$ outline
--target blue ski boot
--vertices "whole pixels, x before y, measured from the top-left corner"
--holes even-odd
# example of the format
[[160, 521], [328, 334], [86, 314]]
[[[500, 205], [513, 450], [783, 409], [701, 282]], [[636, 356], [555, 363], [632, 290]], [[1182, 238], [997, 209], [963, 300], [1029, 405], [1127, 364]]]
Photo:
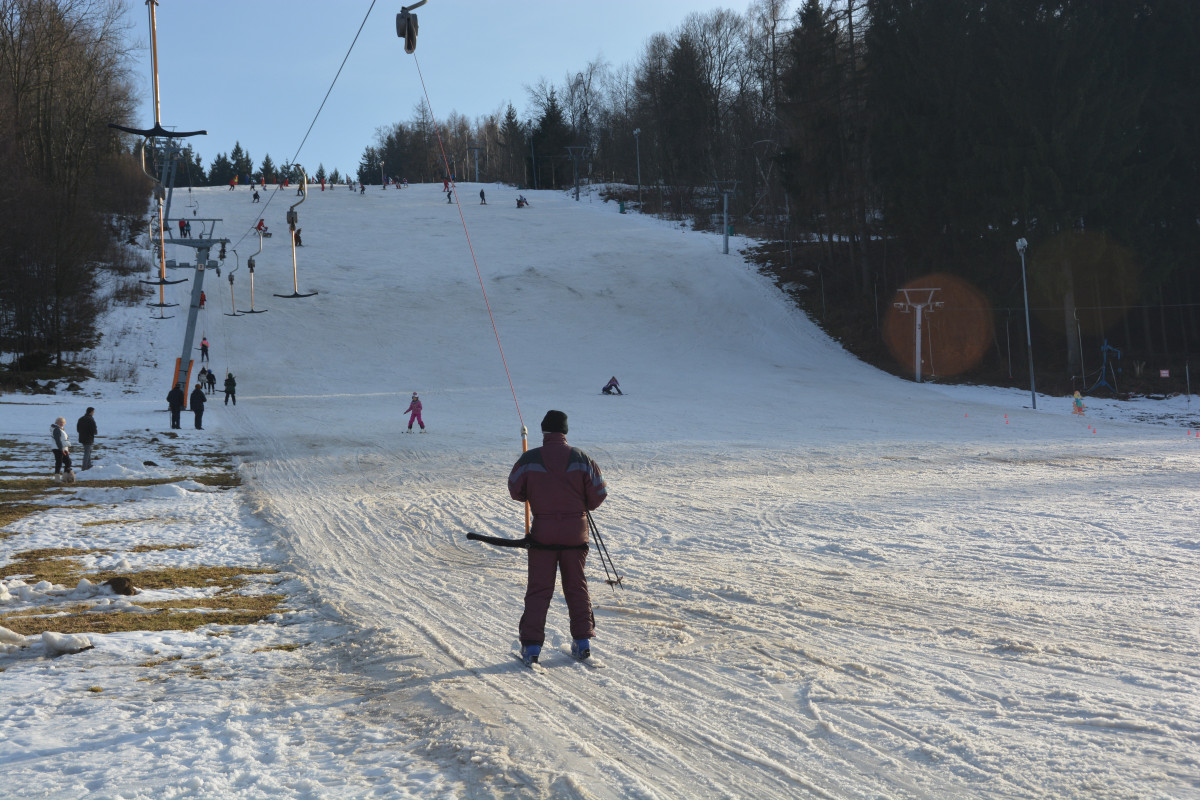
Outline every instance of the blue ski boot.
[[591, 656], [590, 639], [577, 639], [572, 642], [571, 651], [572, 656], [579, 660], [586, 660]]
[[526, 667], [531, 666], [538, 662], [541, 649], [540, 645], [523, 645], [521, 649], [521, 658]]

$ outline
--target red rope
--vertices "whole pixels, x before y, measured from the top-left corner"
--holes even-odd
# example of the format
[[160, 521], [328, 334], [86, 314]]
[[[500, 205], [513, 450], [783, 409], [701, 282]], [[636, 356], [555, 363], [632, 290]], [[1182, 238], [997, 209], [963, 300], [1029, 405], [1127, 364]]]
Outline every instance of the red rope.
[[[517, 396], [502, 345], [500, 337], [470, 237], [455, 183], [451, 181], [451, 187], [468, 246], [493, 330], [500, 355], [521, 425], [525, 427]], [[427, 104], [430, 109], [430, 114], [434, 122], [434, 130], [442, 156], [446, 175], [450, 175], [450, 168], [443, 141], [437, 126], [436, 119], [419, 64], [414, 52], [413, 56]]]

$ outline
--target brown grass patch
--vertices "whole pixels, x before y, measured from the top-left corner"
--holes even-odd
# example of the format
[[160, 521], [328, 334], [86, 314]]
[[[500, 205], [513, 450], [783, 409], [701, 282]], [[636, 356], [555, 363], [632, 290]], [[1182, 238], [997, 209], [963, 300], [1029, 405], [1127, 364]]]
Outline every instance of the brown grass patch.
[[138, 631], [194, 630], [207, 625], [244, 625], [253, 624], [278, 611], [283, 595], [260, 595], [256, 596], [226, 595], [218, 598], [201, 598], [140, 604], [142, 608], [157, 609], [158, 613], [150, 614], [96, 611], [75, 606], [63, 613], [64, 609], [56, 609], [53, 613], [41, 614], [22, 612], [0, 615], [0, 625], [23, 635], [35, 635], [47, 630], [68, 634], [101, 634]]
[[134, 553], [155, 552], [171, 550], [183, 550], [196, 549], [200, 545], [190, 544], [164, 544], [158, 545], [150, 544], [136, 545], [128, 551]]
[[241, 477], [231, 469], [220, 472], [202, 475], [194, 478], [195, 481], [203, 485], [227, 489], [236, 487], [242, 485]]
[[[215, 584], [227, 589], [241, 588], [246, 582], [246, 576], [274, 574], [277, 570], [262, 568], [214, 566], [166, 567], [130, 573], [103, 571], [93, 573], [85, 572], [76, 559], [80, 556], [91, 554], [110, 554], [112, 550], [101, 549], [47, 548], [21, 552], [13, 555], [11, 564], [0, 568], [0, 575], [29, 575], [32, 582], [47, 580], [55, 584], [73, 586], [85, 577], [93, 583], [98, 584], [115, 577], [128, 577], [138, 589], [170, 589], [192, 587], [209, 587]], [[147, 552], [171, 549], [191, 549], [196, 545], [139, 545], [130, 552]]]
[[152, 518], [139, 518], [117, 519], [88, 521], [79, 523], [81, 527], [88, 527], [108, 525], [125, 525], [134, 524], [142, 522], [153, 521], [158, 518], [150, 517]]
[[100, 549], [51, 548], [20, 552], [13, 555], [11, 563], [0, 569], [0, 575], [10, 576], [19, 575], [32, 575], [31, 581], [35, 583], [42, 580], [61, 585], [75, 585], [84, 575], [79, 564], [75, 559], [80, 556], [96, 553], [106, 554], [112, 551]]
[[257, 648], [256, 648], [250, 652], [255, 653], [278, 651], [292, 652], [308, 645], [305, 643], [292, 643], [290, 644], [280, 644]]

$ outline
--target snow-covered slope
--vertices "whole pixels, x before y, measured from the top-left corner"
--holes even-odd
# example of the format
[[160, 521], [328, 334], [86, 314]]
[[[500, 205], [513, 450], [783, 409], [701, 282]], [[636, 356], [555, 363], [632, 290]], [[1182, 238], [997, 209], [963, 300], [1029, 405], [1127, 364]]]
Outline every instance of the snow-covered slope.
[[[434, 187], [315, 193], [301, 208], [300, 282], [312, 299], [268, 299], [269, 314], [234, 319], [207, 312], [218, 370], [237, 372], [243, 400], [228, 422], [260, 500], [299, 572], [383, 654], [389, 698], [438, 746], [463, 750], [482, 782], [517, 781], [529, 795], [614, 797], [1132, 796], [1157, 783], [1168, 793], [1196, 789], [1195, 550], [1195, 455], [1179, 432], [1108, 424], [1100, 435], [1064, 415], [980, 407], [879, 373], [846, 356], [715, 239], [546, 191], [521, 210], [498, 188], [483, 207], [467, 184], [461, 217]], [[465, 541], [466, 531], [520, 535], [522, 511], [506, 497], [504, 478], [519, 452], [521, 420], [539, 444], [538, 421], [549, 407], [569, 413], [572, 442], [588, 450], [604, 468], [612, 497], [596, 516], [627, 585], [619, 592], [594, 579], [600, 670], [582, 668], [551, 652], [544, 676], [527, 673], [511, 657], [523, 591], [522, 558]], [[259, 260], [258, 289], [290, 292], [290, 253], [278, 236]], [[235, 230], [253, 221], [245, 193], [215, 191], [205, 198]], [[412, 390], [421, 392], [430, 436], [405, 435], [401, 413]], [[518, 401], [508, 386], [471, 256], [474, 249]], [[555, 602], [550, 646], [566, 647], [565, 613]], [[598, 388], [615, 373], [629, 396], [603, 397]], [[284, 228], [280, 194], [266, 217], [276, 231]]]
[[[275, 234], [257, 260], [255, 306], [269, 313], [233, 317], [227, 275], [207, 274], [204, 323], [217, 373], [237, 375], [238, 406], [212, 406], [205, 424], [238, 455], [257, 517], [275, 531], [279, 556], [347, 634], [301, 650], [306, 667], [280, 678], [279, 707], [336, 709], [343, 716], [323, 731], [302, 723], [258, 770], [277, 779], [304, 763], [305, 784], [279, 796], [331, 796], [338, 768], [363, 781], [403, 763], [407, 780], [379, 779], [370, 796], [437, 796], [528, 798], [1044, 798], [1200, 797], [1200, 671], [1197, 667], [1197, 442], [1180, 428], [1071, 417], [1065, 398], [1025, 411], [1021, 393], [915, 385], [852, 360], [735, 255], [721, 255], [719, 239], [553, 192], [528, 193], [533, 205], [516, 210], [509, 190], [488, 185], [489, 205], [476, 205], [479, 186], [461, 185], [462, 213], [435, 186], [314, 192], [298, 210], [305, 245], [296, 252], [300, 290], [317, 296], [282, 300], [294, 288], [283, 214], [296, 197], [281, 191], [264, 213]], [[625, 583], [611, 590], [594, 555], [589, 562], [598, 633], [593, 667], [569, 658], [565, 606], [554, 600], [542, 670], [526, 670], [513, 656], [524, 588], [524, 556], [465, 540], [467, 531], [519, 537], [524, 515], [504, 487], [525, 424], [536, 447], [540, 417], [552, 407], [570, 415], [570, 440], [600, 462], [611, 497], [594, 516]], [[246, 191], [200, 190], [198, 215], [221, 217], [242, 265], [233, 282], [239, 310], [249, 308], [248, 231], [260, 211]], [[405, 434], [402, 412], [414, 390], [422, 397], [428, 435]], [[177, 356], [181, 318], [160, 326], [163, 364]], [[605, 397], [598, 390], [614, 374], [628, 395]], [[489, 299], [505, 357], [499, 351], [480, 284]]]

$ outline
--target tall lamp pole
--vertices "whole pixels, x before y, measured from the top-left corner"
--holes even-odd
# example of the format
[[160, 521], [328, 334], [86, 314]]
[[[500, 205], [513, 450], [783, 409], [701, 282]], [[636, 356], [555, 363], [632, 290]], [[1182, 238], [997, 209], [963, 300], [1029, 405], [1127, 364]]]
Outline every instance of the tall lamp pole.
[[1027, 341], [1029, 372], [1032, 407], [1036, 411], [1036, 390], [1034, 373], [1028, 293], [1026, 274], [1025, 255], [1028, 244], [1024, 237], [1017, 240], [1016, 245], [1021, 261], [1025, 311], [1025, 317], [1027, 333]]
[[638, 186], [639, 208], [641, 207], [642, 201], [642, 187], [640, 167], [640, 128], [633, 129], [633, 134], [635, 137], [635, 145], [637, 157], [637, 172]]

